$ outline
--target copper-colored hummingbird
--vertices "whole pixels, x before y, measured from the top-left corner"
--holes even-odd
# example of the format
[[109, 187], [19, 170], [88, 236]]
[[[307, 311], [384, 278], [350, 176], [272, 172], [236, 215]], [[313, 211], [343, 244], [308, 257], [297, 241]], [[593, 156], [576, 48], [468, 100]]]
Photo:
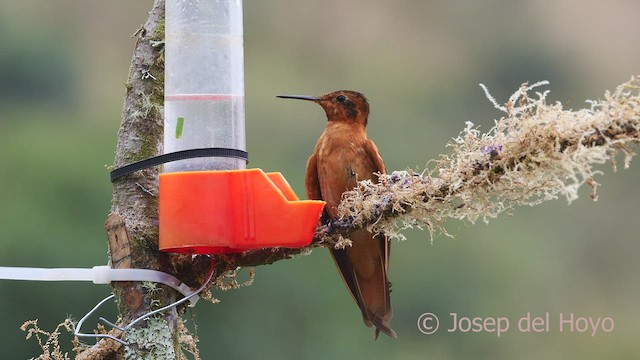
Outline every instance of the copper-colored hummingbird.
[[[326, 128], [317, 142], [313, 153], [308, 160], [305, 181], [306, 192], [309, 199], [326, 201], [325, 214], [333, 220], [338, 218], [337, 207], [344, 192], [354, 188], [358, 181], [369, 179], [374, 181], [378, 180], [375, 173], [385, 173], [385, 166], [377, 148], [373, 141], [367, 138], [366, 129], [369, 112], [368, 100], [359, 92], [342, 90], [329, 93], [318, 97], [283, 95], [278, 97], [285, 98], [307, 100], [319, 104], [325, 111], [328, 120]], [[382, 332], [394, 338], [398, 338], [395, 332], [390, 326], [392, 311], [390, 300], [390, 283], [387, 276], [390, 250], [390, 243], [384, 235], [375, 235], [361, 228], [350, 235], [352, 246], [341, 249], [331, 249], [332, 255], [345, 283], [362, 312], [364, 322], [368, 327], [375, 326], [375, 338]]]

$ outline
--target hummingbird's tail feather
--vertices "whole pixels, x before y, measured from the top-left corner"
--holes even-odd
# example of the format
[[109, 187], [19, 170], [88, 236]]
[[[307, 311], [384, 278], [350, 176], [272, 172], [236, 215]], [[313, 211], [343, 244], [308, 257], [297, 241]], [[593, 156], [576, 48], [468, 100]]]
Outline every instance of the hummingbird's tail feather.
[[[382, 315], [379, 311], [374, 313], [375, 303], [371, 304], [366, 302], [358, 303], [362, 310], [365, 324], [369, 327], [373, 326], [375, 327], [374, 340], [377, 340], [380, 332], [381, 332], [393, 338], [397, 338], [396, 332], [392, 329], [390, 324], [393, 312], [390, 302], [389, 292], [390, 284], [387, 280], [386, 285], [387, 291], [385, 295], [386, 299], [386, 306], [382, 307], [378, 307], [378, 309], [382, 309]], [[368, 306], [372, 308], [367, 308]]]
[[383, 319], [377, 316], [375, 316], [371, 321], [375, 327], [374, 336], [374, 340], [377, 340], [380, 332], [382, 332], [391, 337], [397, 339], [398, 337], [396, 333], [390, 326], [390, 319]]
[[363, 320], [368, 327], [375, 326], [375, 339], [380, 331], [396, 339], [397, 335], [389, 325], [393, 314], [390, 299], [390, 283], [387, 277], [389, 244], [384, 236], [373, 237], [373, 235], [365, 230], [360, 230], [353, 233], [350, 237], [352, 241], [352, 246], [345, 249], [331, 249], [335, 262], [344, 281], [362, 312]]

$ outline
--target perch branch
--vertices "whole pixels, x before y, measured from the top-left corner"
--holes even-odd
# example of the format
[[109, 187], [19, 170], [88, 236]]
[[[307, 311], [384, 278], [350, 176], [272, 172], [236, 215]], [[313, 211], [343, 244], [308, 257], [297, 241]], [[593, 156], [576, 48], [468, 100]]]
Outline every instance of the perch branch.
[[[548, 91], [534, 93], [535, 89], [548, 84], [544, 82], [531, 85], [523, 84], [510, 98], [504, 106], [498, 104], [484, 87], [486, 95], [496, 108], [505, 113], [487, 133], [481, 133], [471, 122], [449, 145], [453, 151], [429, 163], [428, 168], [420, 172], [410, 170], [381, 175], [379, 184], [364, 180], [353, 190], [346, 192], [338, 208], [340, 220], [318, 227], [311, 247], [326, 246], [346, 246], [348, 234], [358, 228], [364, 228], [402, 239], [401, 230], [410, 227], [427, 228], [433, 236], [438, 233], [448, 234], [441, 224], [449, 218], [474, 222], [480, 219], [487, 221], [516, 206], [537, 204], [563, 196], [570, 202], [578, 198], [578, 189], [585, 183], [590, 186], [592, 199], [597, 200], [597, 183], [594, 177], [600, 173], [594, 166], [609, 161], [615, 171], [617, 167], [616, 154], [624, 153], [624, 167], [627, 168], [634, 153], [632, 148], [640, 142], [640, 76], [635, 76], [612, 92], [606, 92], [602, 100], [589, 101], [589, 108], [576, 111], [565, 110], [559, 102], [547, 104]], [[254, 266], [288, 258], [310, 249], [267, 249], [247, 252], [233, 258], [237, 266]]]

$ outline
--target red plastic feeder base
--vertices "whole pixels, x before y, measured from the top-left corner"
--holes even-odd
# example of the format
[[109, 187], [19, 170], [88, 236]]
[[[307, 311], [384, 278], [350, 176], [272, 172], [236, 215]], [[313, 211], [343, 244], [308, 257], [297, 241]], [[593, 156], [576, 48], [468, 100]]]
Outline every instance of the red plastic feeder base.
[[260, 169], [187, 172], [160, 174], [159, 186], [160, 236], [159, 242], [160, 250], [181, 253], [214, 254], [244, 251], [250, 249], [270, 247], [289, 247], [294, 248], [307, 246], [311, 242], [325, 203], [321, 201], [308, 200], [300, 201], [281, 173], [265, 173]]

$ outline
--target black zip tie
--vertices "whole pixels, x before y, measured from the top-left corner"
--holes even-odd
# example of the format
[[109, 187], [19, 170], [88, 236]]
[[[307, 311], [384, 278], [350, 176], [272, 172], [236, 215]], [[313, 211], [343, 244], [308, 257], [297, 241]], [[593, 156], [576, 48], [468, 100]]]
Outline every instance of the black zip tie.
[[229, 157], [243, 159], [248, 163], [248, 153], [242, 150], [225, 148], [200, 148], [198, 149], [191, 149], [168, 153], [149, 158], [120, 167], [110, 172], [111, 182], [112, 182], [121, 177], [137, 171], [156, 166], [166, 163], [181, 160], [192, 158], [209, 157]]

